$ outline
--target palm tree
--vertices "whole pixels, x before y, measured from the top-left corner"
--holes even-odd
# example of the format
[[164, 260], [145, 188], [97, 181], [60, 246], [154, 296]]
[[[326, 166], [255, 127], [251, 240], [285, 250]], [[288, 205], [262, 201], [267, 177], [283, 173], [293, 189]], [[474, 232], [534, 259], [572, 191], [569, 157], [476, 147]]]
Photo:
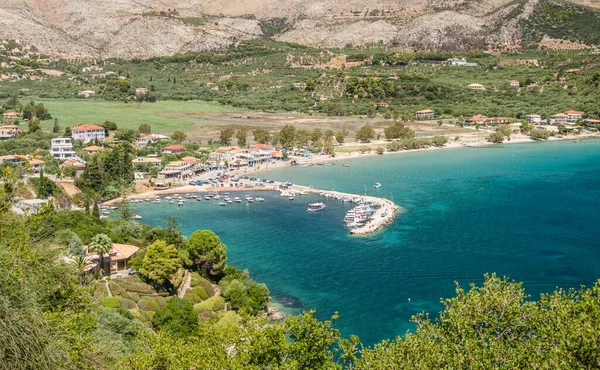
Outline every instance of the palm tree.
[[95, 253], [99, 255], [100, 258], [99, 263], [99, 267], [101, 271], [103, 264], [103, 256], [109, 252], [112, 247], [112, 242], [110, 238], [105, 234], [100, 233], [95, 235], [90, 242], [88, 246], [88, 250]]
[[79, 280], [80, 285], [84, 285], [84, 278], [87, 266], [89, 263], [89, 257], [81, 255], [80, 256], [76, 256], [74, 260], [78, 272]]

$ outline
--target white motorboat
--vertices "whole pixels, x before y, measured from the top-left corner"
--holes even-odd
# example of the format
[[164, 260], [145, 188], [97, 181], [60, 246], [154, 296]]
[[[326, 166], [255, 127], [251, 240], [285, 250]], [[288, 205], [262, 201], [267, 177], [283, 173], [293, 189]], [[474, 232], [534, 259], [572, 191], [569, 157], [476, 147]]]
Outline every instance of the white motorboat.
[[294, 197], [296, 196], [292, 195], [288, 197], [289, 200], [293, 200], [296, 198]]
[[381, 186], [381, 184], [379, 183], [374, 183], [376, 184], [372, 187], [376, 188], [380, 188]]
[[297, 194], [301, 195], [306, 195], [310, 194], [306, 191], [302, 191]]
[[241, 203], [242, 202], [240, 198], [238, 197], [234, 197], [233, 202], [237, 203]]
[[178, 202], [178, 206], [183, 206], [184, 205], [184, 201], [183, 200], [179, 200]]
[[323, 210], [326, 206], [324, 203], [320, 202], [316, 203], [314, 203], [308, 204], [307, 212], [315, 212]]
[[131, 217], [133, 219], [142, 219], [142, 216], [138, 215], [140, 214], [134, 213], [133, 214]]
[[254, 203], [254, 198], [252, 197], [246, 197], [246, 201], [249, 203]]
[[222, 201], [217, 204], [221, 206], [226, 206], [227, 203], [223, 201]]
[[260, 197], [258, 197], [254, 199], [258, 202], [264, 202], [264, 198]]

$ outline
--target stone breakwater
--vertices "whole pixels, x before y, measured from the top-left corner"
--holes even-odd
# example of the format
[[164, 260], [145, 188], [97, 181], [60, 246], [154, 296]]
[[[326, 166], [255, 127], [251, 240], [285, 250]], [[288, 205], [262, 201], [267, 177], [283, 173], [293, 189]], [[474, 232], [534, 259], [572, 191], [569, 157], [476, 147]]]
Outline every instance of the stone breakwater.
[[351, 229], [351, 234], [356, 235], [367, 235], [375, 232], [383, 228], [392, 222], [400, 209], [400, 207], [391, 201], [387, 199], [370, 196], [363, 196], [355, 194], [345, 193], [334, 191], [325, 191], [309, 187], [297, 185], [293, 185], [289, 191], [298, 193], [303, 191], [311, 193], [315, 193], [321, 195], [331, 198], [342, 199], [359, 199], [365, 202], [370, 202], [377, 205], [378, 208], [374, 215], [362, 226]]

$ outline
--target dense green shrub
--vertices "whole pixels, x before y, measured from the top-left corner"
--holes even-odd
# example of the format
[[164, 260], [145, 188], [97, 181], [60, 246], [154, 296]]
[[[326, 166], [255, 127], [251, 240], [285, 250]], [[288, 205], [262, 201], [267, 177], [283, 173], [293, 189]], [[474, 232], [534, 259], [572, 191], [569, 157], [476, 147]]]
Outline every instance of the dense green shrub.
[[137, 302], [139, 309], [147, 311], [151, 311], [155, 312], [166, 306], [166, 299], [162, 297], [151, 297], [147, 296], [142, 298]]
[[134, 309], [137, 307], [136, 302], [130, 299], [120, 296], [116, 296], [120, 304], [120, 307], [127, 309]]
[[203, 310], [218, 311], [223, 310], [225, 306], [225, 300], [220, 296], [213, 296], [202, 302], [198, 303], [194, 305], [194, 311], [199, 312]]
[[116, 297], [110, 296], [105, 296], [101, 298], [101, 304], [103, 307], [110, 308], [118, 308], [120, 307], [120, 303], [118, 299]]

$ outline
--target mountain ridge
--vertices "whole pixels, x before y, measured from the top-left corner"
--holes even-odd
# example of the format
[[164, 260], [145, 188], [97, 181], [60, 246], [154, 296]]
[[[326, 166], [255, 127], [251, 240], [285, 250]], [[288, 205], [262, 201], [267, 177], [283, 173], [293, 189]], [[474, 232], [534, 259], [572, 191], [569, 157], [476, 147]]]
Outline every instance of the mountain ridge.
[[151, 0], [145, 3], [133, 0], [109, 0], [97, 3], [80, 0], [6, 0], [0, 8], [0, 38], [15, 39], [33, 46], [39, 51], [54, 57], [71, 58], [147, 58], [191, 51], [196, 52], [221, 49], [238, 42], [255, 38], [271, 38], [278, 41], [299, 43], [310, 46], [332, 48], [357, 47], [373, 45], [391, 45], [414, 48], [443, 50], [485, 48], [491, 45], [520, 45], [523, 38], [523, 27], [545, 0], [351, 0], [347, 1], [333, 0], [221, 0], [199, 4], [193, 0]]

